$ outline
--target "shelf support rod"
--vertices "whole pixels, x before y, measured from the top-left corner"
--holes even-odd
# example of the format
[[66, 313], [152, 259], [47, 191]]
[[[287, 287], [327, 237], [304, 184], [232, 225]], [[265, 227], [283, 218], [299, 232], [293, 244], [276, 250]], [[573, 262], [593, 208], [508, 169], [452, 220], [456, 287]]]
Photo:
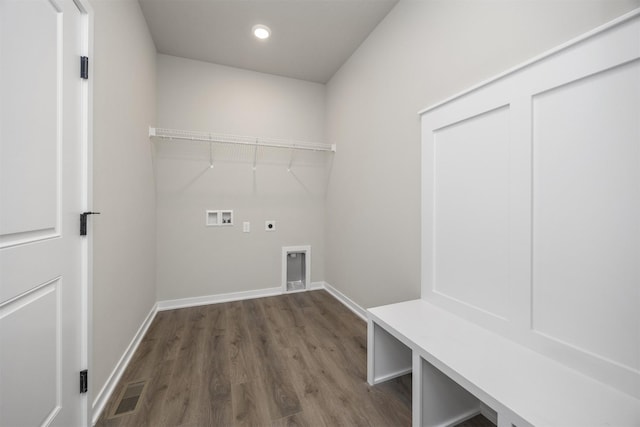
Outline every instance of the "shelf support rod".
[[256, 139], [256, 145], [254, 147], [254, 152], [253, 167], [253, 171], [256, 171], [256, 166], [257, 154], [258, 142]]
[[287, 172], [291, 172], [291, 168], [294, 156], [294, 152], [295, 146], [292, 146], [290, 153], [290, 157], [288, 166], [287, 168]]

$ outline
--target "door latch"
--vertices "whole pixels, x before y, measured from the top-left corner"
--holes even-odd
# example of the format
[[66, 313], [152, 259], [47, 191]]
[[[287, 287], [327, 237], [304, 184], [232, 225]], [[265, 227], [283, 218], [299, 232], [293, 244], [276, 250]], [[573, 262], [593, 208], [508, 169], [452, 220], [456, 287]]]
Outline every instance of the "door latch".
[[84, 212], [80, 214], [80, 235], [83, 236], [87, 235], [87, 216], [89, 215], [93, 215], [100, 214], [100, 212]]
[[87, 393], [88, 389], [88, 370], [85, 369], [80, 372], [80, 393]]

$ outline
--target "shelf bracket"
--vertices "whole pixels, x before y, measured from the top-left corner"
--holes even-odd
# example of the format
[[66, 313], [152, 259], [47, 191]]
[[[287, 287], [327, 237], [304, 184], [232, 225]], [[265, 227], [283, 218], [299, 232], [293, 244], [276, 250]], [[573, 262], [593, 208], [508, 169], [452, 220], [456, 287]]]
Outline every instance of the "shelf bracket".
[[287, 172], [291, 172], [291, 167], [293, 162], [295, 146], [291, 147], [290, 156], [289, 163], [287, 168]]
[[256, 171], [256, 165], [257, 155], [258, 141], [256, 138], [256, 144], [254, 147], [254, 155], [252, 171]]

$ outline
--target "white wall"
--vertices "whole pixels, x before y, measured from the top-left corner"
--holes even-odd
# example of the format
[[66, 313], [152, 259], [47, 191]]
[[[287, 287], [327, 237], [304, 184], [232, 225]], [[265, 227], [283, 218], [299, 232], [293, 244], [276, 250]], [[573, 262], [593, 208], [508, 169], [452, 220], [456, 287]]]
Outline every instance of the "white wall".
[[[420, 296], [420, 132], [417, 111], [640, 5], [640, 0], [547, 1], [467, 0], [401, 1], [325, 87], [321, 85], [161, 55], [157, 56], [136, 0], [93, 0], [95, 15], [95, 56], [91, 65], [94, 87], [94, 207], [103, 214], [94, 218], [93, 393], [99, 391], [155, 301], [274, 287], [280, 284], [280, 250], [282, 246], [311, 244], [313, 257], [312, 281], [326, 280], [365, 308]], [[338, 143], [338, 151], [332, 161], [313, 155], [294, 157], [292, 173], [286, 173], [290, 153], [260, 152], [256, 172], [252, 172], [253, 151], [215, 150], [213, 170], [209, 170], [209, 151], [206, 145], [157, 142], [157, 184], [153, 176], [153, 146], [146, 135], [147, 125]], [[236, 226], [216, 229], [203, 227], [205, 209], [234, 208]], [[276, 233], [263, 232], [265, 219], [277, 220]], [[242, 234], [241, 221], [251, 221], [252, 233]], [[332, 172], [327, 183], [327, 164]]]
[[327, 139], [338, 145], [329, 182], [326, 207], [326, 281], [364, 307], [368, 307], [420, 297], [420, 129], [417, 111], [524, 61], [612, 19], [640, 5], [638, 0], [543, 1], [477, 0], [401, 0], [327, 85]]
[[156, 301], [155, 274], [155, 194], [152, 149], [147, 133], [148, 124], [155, 122], [155, 50], [137, 1], [133, 0], [93, 0], [92, 4], [95, 12], [94, 43], [95, 58], [91, 58], [90, 71], [94, 84], [94, 146], [93, 207], [102, 214], [92, 217], [94, 238], [93, 317], [93, 367], [90, 378], [94, 397], [100, 390]]
[[[259, 150], [256, 171], [252, 170], [254, 153], [252, 148], [243, 149], [214, 146], [214, 169], [209, 169], [209, 145], [205, 143], [157, 141], [157, 192], [158, 196], [157, 231], [157, 258], [158, 300], [168, 300], [270, 288], [281, 285], [281, 246], [312, 245], [312, 281], [324, 280], [324, 197], [326, 186], [326, 163], [332, 155], [295, 153], [291, 172], [287, 172], [291, 153], [287, 150]], [[157, 107], [157, 127], [323, 142], [324, 137], [324, 85], [158, 54]], [[234, 227], [205, 227], [206, 209], [233, 209]], [[264, 231], [264, 220], [276, 220], [276, 231], [268, 233]], [[251, 222], [251, 233], [242, 233], [242, 221]]]

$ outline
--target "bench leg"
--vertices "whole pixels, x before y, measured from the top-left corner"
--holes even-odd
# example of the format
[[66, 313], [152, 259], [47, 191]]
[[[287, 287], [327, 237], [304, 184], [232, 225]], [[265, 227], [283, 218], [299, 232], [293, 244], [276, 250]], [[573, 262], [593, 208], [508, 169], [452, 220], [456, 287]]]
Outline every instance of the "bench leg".
[[379, 325], [375, 323], [372, 319], [368, 319], [368, 326], [367, 365], [367, 380], [370, 385], [374, 385], [411, 372], [412, 364], [411, 353], [411, 349], [405, 345]]
[[413, 398], [412, 403], [413, 427], [427, 427], [455, 425], [480, 413], [480, 401], [470, 393], [435, 367], [423, 359], [418, 353], [414, 351], [413, 358]]
[[497, 427], [533, 427], [532, 425], [515, 414], [509, 410], [505, 409], [504, 411], [498, 411], [497, 418]]
[[423, 416], [422, 412], [423, 406], [422, 402], [423, 402], [422, 392], [423, 388], [422, 381], [423, 376], [422, 369], [422, 359], [418, 353], [413, 352], [412, 389], [412, 427], [423, 427]]
[[377, 343], [376, 343], [374, 330], [375, 326], [373, 321], [369, 317], [367, 328], [367, 382], [371, 385], [375, 384], [374, 378], [375, 376], [375, 356], [374, 358]]

